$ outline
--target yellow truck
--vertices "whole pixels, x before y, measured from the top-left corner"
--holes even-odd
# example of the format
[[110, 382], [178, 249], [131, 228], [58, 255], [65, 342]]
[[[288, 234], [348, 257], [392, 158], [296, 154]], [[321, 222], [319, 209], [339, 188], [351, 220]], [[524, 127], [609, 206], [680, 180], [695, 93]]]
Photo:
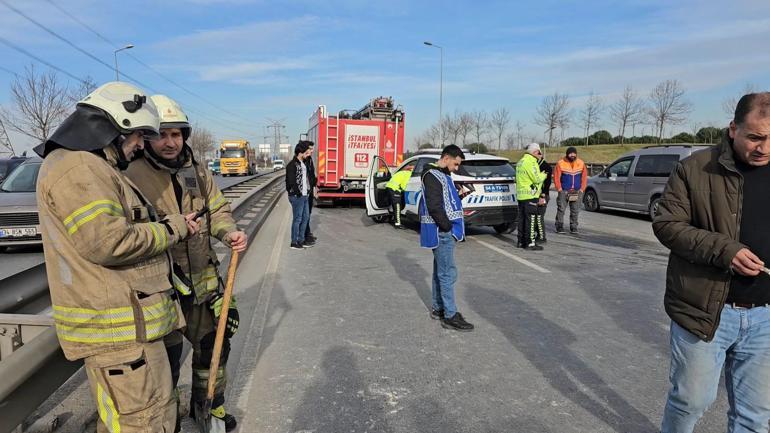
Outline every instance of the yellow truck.
[[223, 140], [220, 146], [220, 168], [222, 176], [239, 175], [249, 176], [257, 173], [256, 164], [256, 154], [254, 149], [250, 146], [248, 141], [244, 140]]

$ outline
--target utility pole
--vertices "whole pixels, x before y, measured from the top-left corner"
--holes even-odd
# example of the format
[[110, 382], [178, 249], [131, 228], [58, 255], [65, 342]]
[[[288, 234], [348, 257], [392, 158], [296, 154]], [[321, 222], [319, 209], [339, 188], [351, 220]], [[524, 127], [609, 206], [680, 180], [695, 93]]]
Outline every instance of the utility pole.
[[285, 129], [285, 125], [283, 123], [283, 119], [277, 120], [267, 119], [269, 123], [266, 127], [268, 130], [271, 129], [273, 130], [273, 134], [274, 140], [273, 146], [271, 150], [271, 154], [275, 154], [279, 148], [280, 140], [283, 135], [282, 130]]
[[8, 156], [10, 157], [15, 156], [15, 152], [2, 120], [0, 120], [0, 156]]

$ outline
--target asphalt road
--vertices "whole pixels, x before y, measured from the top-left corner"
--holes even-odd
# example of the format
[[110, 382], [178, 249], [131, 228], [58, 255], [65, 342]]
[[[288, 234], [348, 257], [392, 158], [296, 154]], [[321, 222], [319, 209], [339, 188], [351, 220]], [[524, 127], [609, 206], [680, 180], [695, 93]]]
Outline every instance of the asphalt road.
[[[529, 252], [513, 249], [514, 235], [499, 236], [487, 228], [470, 229], [467, 241], [458, 245], [456, 256], [460, 274], [456, 292], [459, 310], [478, 327], [471, 333], [450, 332], [428, 317], [432, 254], [420, 248], [415, 230], [397, 231], [386, 225], [372, 223], [360, 209], [314, 209], [313, 226], [319, 241], [315, 248], [300, 251], [288, 249], [290, 212], [284, 201], [262, 231], [275, 233], [279, 240], [252, 248], [242, 263], [238, 286], [242, 328], [234, 345], [241, 351], [230, 363], [229, 410], [241, 418], [240, 432], [657, 432], [668, 386], [668, 320], [662, 308], [666, 251], [653, 239], [649, 221], [642, 217], [584, 213], [581, 236], [551, 234], [544, 252]], [[699, 433], [724, 431], [726, 405], [722, 389], [718, 401], [696, 428]]]

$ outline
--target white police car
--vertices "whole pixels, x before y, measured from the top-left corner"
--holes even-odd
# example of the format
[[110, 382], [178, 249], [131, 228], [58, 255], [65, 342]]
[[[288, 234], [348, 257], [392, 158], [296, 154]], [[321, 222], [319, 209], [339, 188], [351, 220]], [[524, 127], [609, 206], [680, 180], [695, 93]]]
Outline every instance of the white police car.
[[[515, 192], [515, 170], [506, 158], [484, 154], [474, 154], [466, 151], [464, 160], [458, 173], [452, 173], [452, 179], [458, 188], [464, 186], [473, 191], [462, 200], [466, 226], [477, 225], [491, 226], [499, 233], [509, 232], [515, 229], [518, 210]], [[385, 186], [392, 174], [402, 170], [413, 170], [405, 194], [405, 205], [402, 211], [403, 218], [418, 220], [418, 205], [421, 194], [421, 176], [429, 164], [437, 162], [440, 156], [440, 149], [420, 153], [406, 160], [394, 170], [386, 166], [381, 158], [375, 156], [366, 185], [366, 199], [367, 215], [380, 223], [388, 218], [389, 200]]]

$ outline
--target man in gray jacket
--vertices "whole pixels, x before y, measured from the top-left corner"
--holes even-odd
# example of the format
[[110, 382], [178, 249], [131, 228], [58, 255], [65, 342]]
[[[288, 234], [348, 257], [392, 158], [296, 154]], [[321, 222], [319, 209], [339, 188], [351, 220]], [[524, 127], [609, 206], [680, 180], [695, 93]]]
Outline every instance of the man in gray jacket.
[[698, 152], [678, 164], [669, 180], [653, 224], [655, 235], [670, 251], [664, 306], [671, 319], [671, 385], [660, 432], [692, 433], [696, 423], [716, 397], [721, 371], [725, 368], [725, 381], [730, 409], [728, 413], [728, 432], [767, 432], [770, 415], [770, 278], [765, 263], [770, 257], [770, 164], [770, 93], [746, 94], [737, 105], [734, 118], [721, 144], [711, 149]]

